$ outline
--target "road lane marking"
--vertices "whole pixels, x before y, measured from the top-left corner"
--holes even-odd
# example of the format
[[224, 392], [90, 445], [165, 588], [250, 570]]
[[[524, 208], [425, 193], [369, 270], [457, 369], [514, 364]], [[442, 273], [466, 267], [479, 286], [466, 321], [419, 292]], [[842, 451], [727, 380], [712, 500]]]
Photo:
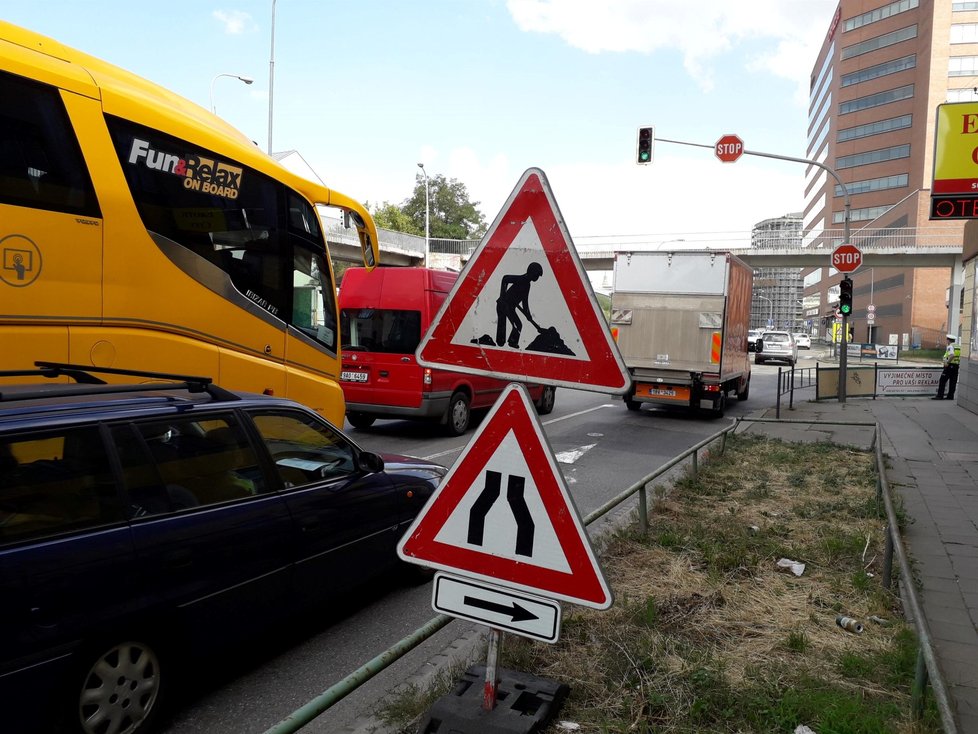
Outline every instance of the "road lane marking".
[[574, 464], [582, 455], [598, 444], [589, 444], [578, 448], [556, 453], [555, 458], [558, 463], [569, 464]]
[[[545, 421], [542, 425], [546, 426], [554, 423], [583, 415], [605, 408], [614, 407], [614, 404], [602, 404], [588, 409], [583, 410], [563, 416]], [[425, 460], [432, 460], [459, 452], [463, 450], [465, 445], [421, 457]]]

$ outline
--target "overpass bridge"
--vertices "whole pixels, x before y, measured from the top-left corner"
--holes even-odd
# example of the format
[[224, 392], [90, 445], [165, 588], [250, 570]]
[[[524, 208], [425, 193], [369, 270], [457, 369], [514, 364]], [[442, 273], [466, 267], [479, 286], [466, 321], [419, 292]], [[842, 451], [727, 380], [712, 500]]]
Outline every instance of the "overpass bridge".
[[[728, 233], [705, 234], [659, 243], [636, 242], [622, 238], [597, 244], [577, 244], [576, 248], [586, 271], [612, 271], [615, 252], [656, 250], [709, 249], [732, 252], [753, 267], [828, 267], [830, 253], [843, 239], [843, 230], [825, 230], [818, 234], [798, 237], [795, 244], [784, 236], [760, 237], [759, 245], [751, 246], [749, 236], [732, 236]], [[961, 227], [919, 230], [912, 228], [859, 229], [850, 234], [850, 241], [863, 252], [863, 267], [949, 267], [956, 271], [961, 269], [962, 247]], [[379, 228], [381, 259], [384, 264], [405, 266], [420, 265], [424, 260], [425, 241], [422, 237]], [[340, 261], [361, 262], [360, 246], [355, 232], [326, 219], [327, 240], [332, 257]], [[478, 240], [449, 240], [431, 239], [432, 256], [456, 257], [463, 263], [478, 245]]]

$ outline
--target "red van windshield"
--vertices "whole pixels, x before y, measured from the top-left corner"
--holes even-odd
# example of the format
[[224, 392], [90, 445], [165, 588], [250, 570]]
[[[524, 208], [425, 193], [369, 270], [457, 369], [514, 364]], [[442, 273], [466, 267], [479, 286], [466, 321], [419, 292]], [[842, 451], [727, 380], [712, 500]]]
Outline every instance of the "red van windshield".
[[421, 315], [419, 311], [409, 310], [369, 309], [342, 309], [341, 314], [341, 343], [343, 351], [361, 351], [408, 354], [414, 353], [421, 339]]

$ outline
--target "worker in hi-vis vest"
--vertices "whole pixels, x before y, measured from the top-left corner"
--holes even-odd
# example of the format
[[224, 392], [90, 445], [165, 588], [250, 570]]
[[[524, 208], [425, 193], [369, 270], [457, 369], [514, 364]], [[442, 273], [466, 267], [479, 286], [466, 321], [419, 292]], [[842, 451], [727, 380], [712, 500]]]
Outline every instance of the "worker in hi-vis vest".
[[937, 400], [944, 399], [945, 386], [947, 389], [947, 399], [953, 399], [957, 381], [960, 362], [960, 347], [954, 334], [947, 334], [947, 347], [943, 357], [943, 370], [939, 382], [937, 395], [933, 399]]

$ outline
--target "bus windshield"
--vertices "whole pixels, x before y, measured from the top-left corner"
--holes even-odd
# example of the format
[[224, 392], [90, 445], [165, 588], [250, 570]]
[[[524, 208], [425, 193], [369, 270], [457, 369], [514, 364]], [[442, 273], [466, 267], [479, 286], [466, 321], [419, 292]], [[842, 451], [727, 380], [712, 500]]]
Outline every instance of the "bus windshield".
[[[326, 246], [317, 212], [306, 200], [282, 184], [257, 171], [192, 144], [118, 118], [108, 118], [109, 127], [131, 191], [143, 223], [160, 248], [179, 268], [207, 287], [243, 307], [292, 326], [333, 354], [337, 351], [335, 291], [326, 258]], [[173, 246], [187, 249], [213, 267], [208, 267]]]

